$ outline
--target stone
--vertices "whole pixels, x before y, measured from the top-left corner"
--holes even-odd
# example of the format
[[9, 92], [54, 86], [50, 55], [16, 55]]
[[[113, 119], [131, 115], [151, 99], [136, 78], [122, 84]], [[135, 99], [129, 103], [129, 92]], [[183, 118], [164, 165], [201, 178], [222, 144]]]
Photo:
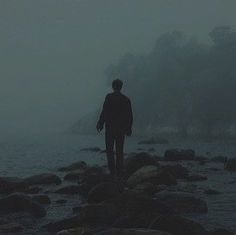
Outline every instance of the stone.
[[156, 159], [149, 154], [145, 152], [141, 152], [133, 155], [126, 158], [124, 162], [125, 169], [125, 173], [127, 177], [128, 177], [134, 173], [136, 171], [144, 166], [150, 165], [154, 165], [158, 166], [159, 165], [157, 159]]
[[57, 170], [60, 171], [65, 172], [79, 170], [83, 170], [87, 168], [88, 167], [86, 163], [83, 161], [78, 161], [80, 162], [76, 162], [64, 167], [61, 167]]
[[90, 147], [86, 148], [82, 148], [81, 151], [85, 151], [96, 152], [101, 152], [102, 150], [98, 147]]
[[0, 193], [12, 193], [14, 192], [26, 190], [28, 188], [28, 184], [22, 179], [15, 177], [0, 177]]
[[190, 149], [189, 150], [179, 149], [170, 149], [165, 152], [164, 159], [168, 161], [172, 161], [187, 160], [195, 160], [195, 151]]
[[88, 202], [92, 203], [96, 203], [101, 202], [107, 199], [109, 199], [115, 197], [120, 194], [123, 189], [117, 184], [119, 183], [107, 182], [103, 182], [105, 183], [101, 183], [95, 186], [89, 191], [88, 196]]
[[39, 204], [32, 200], [29, 196], [22, 194], [12, 194], [8, 196], [0, 199], [0, 213], [3, 214], [7, 214], [17, 212], [28, 212], [32, 214], [33, 216], [38, 217], [42, 217], [46, 216], [46, 210]]
[[187, 181], [192, 182], [200, 181], [204, 181], [208, 179], [208, 177], [204, 175], [196, 174], [192, 174], [187, 177]]
[[176, 213], [207, 213], [208, 209], [206, 202], [201, 199], [194, 197], [191, 193], [179, 192], [173, 192], [163, 191], [161, 192], [156, 194], [156, 199], [160, 200], [161, 201], [171, 207], [172, 210]]
[[94, 234], [97, 235], [171, 235], [170, 233], [162, 231], [147, 229], [139, 229], [141, 228], [134, 229], [130, 229], [114, 228], [110, 228], [112, 229], [108, 229], [108, 230], [96, 233]]
[[226, 170], [231, 171], [236, 171], [236, 158], [231, 158], [227, 160], [225, 167]]
[[25, 179], [25, 182], [29, 184], [30, 185], [42, 185], [53, 184], [57, 184], [55, 185], [61, 184], [61, 180], [57, 175], [48, 173], [42, 173], [44, 174], [40, 174], [29, 177]]
[[217, 229], [210, 231], [208, 235], [234, 235], [234, 233], [225, 229]]
[[161, 166], [161, 170], [165, 171], [166, 172], [167, 172], [173, 176], [177, 179], [182, 179], [187, 178], [189, 173], [188, 174], [188, 169], [180, 164], [176, 164], [174, 165], [165, 165]]
[[196, 222], [186, 218], [180, 216], [170, 215], [164, 215], [159, 217], [150, 225], [151, 230], [152, 229], [156, 229], [169, 232], [170, 233], [174, 235], [207, 235], [207, 232], [202, 225]]
[[33, 196], [32, 199], [32, 200], [38, 202], [36, 203], [45, 204], [50, 204], [51, 202], [51, 201], [48, 195], [35, 195], [37, 196]]
[[59, 194], [72, 195], [81, 193], [81, 187], [78, 185], [68, 185], [63, 187], [62, 187], [56, 190], [55, 193]]
[[7, 224], [0, 224], [0, 232], [1, 234], [12, 233], [16, 233], [20, 232], [24, 230], [24, 228], [21, 224], [15, 223], [9, 223]]
[[149, 182], [154, 184], [155, 185], [176, 185], [177, 183], [176, 179], [171, 175], [170, 174], [159, 169], [157, 166], [153, 165], [148, 165], [150, 166], [145, 166], [139, 169], [130, 176], [127, 181], [127, 185], [132, 188], [141, 183], [145, 182]]
[[152, 137], [152, 138], [140, 141], [140, 142], [137, 143], [140, 144], [151, 145], [156, 144], [167, 144], [170, 142], [167, 140], [162, 138], [156, 137]]

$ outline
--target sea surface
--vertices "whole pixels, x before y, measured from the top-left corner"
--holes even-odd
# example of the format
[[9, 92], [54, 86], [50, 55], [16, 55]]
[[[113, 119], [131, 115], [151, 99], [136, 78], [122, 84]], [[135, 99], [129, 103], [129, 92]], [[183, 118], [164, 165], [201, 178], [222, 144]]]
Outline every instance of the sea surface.
[[[57, 168], [81, 160], [83, 160], [90, 164], [97, 164], [102, 165], [106, 164], [106, 159], [105, 155], [99, 152], [81, 151], [82, 148], [93, 147], [105, 148], [103, 135], [75, 135], [56, 133], [58, 134], [11, 136], [0, 136], [0, 176], [10, 176], [25, 177], [40, 173], [50, 172], [57, 173]], [[200, 165], [195, 163], [184, 163], [194, 172], [208, 175], [208, 181], [193, 183], [179, 182], [178, 189], [182, 191], [191, 191], [208, 203], [209, 212], [205, 215], [191, 215], [194, 219], [200, 221], [207, 228], [212, 228], [221, 227], [230, 229], [236, 233], [236, 173], [232, 173], [225, 170], [223, 163], [208, 163], [204, 165]], [[159, 156], [163, 156], [166, 149], [175, 148], [190, 148], [195, 150], [197, 155], [210, 157], [219, 156], [236, 157], [236, 140], [224, 141], [214, 141], [186, 140], [172, 139], [168, 145], [138, 145], [138, 141], [144, 139], [140, 137], [130, 137], [126, 139], [125, 150], [126, 153], [143, 151], [151, 151], [151, 153]], [[213, 189], [222, 192], [218, 195], [207, 195], [203, 192], [207, 189]]]

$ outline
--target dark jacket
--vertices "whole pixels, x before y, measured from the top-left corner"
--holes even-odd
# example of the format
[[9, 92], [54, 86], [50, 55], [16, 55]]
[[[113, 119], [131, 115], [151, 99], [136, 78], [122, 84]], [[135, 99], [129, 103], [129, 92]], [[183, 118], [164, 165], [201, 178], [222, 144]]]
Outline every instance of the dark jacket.
[[119, 92], [114, 92], [107, 95], [104, 102], [102, 111], [98, 122], [97, 125], [98, 126], [102, 129], [105, 123], [106, 130], [115, 132], [124, 133], [124, 134], [132, 130], [133, 117], [131, 103], [128, 97]]

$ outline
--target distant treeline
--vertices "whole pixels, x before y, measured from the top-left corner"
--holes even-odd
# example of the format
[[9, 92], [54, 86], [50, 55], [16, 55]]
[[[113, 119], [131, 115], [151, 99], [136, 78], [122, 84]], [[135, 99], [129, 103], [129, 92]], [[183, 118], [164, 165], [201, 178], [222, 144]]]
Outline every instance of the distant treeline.
[[207, 44], [203, 44], [192, 38], [186, 37], [183, 32], [177, 31], [172, 32], [161, 35], [157, 40], [153, 49], [150, 53], [143, 55], [125, 54], [118, 64], [109, 66], [105, 72], [108, 81], [114, 78], [118, 77], [124, 80], [127, 93], [131, 96], [134, 108], [136, 126], [141, 130], [145, 130], [149, 129], [155, 131], [168, 129], [173, 130], [184, 135], [191, 133], [197, 133], [205, 135], [216, 135], [229, 133], [236, 121], [236, 108], [235, 104], [236, 98], [236, 33], [229, 26], [215, 27], [209, 34], [212, 43]]

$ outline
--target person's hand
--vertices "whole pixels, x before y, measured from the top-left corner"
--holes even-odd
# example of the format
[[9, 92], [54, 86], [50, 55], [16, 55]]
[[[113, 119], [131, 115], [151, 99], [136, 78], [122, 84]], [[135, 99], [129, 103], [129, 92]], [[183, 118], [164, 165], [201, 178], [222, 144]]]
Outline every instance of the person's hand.
[[131, 136], [132, 134], [132, 130], [130, 129], [128, 130], [127, 130], [126, 134], [127, 136]]
[[96, 127], [97, 131], [100, 132], [102, 131], [103, 127], [103, 126], [98, 123]]

